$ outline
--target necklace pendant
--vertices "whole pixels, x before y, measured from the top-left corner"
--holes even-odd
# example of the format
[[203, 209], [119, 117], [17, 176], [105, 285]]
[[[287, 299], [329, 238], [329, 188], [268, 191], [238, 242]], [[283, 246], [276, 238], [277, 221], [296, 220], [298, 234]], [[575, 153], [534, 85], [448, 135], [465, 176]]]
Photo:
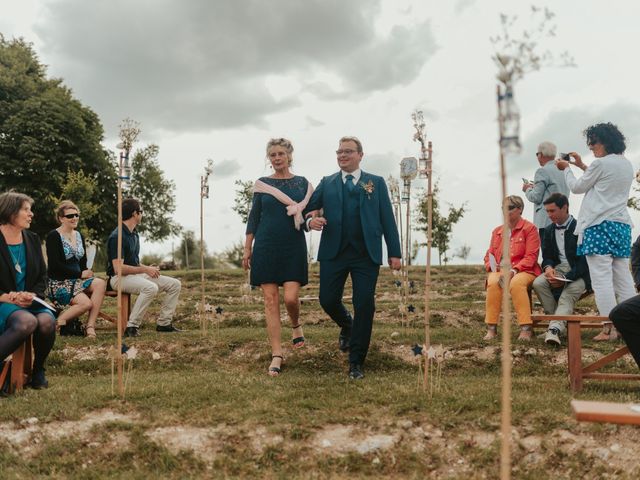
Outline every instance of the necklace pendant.
[[22, 270], [18, 262], [17, 263], [16, 261], [15, 268], [18, 273], [22, 273]]

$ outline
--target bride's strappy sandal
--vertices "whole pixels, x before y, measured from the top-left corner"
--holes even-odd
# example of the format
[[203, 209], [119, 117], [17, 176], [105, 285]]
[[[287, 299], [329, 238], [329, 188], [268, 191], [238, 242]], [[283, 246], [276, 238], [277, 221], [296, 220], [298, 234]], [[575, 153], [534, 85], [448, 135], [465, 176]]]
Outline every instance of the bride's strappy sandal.
[[[281, 366], [279, 367], [270, 366], [268, 370], [268, 375], [274, 377], [278, 376], [281, 372], [282, 368], [282, 363], [281, 361]], [[275, 358], [280, 358], [283, 362], [283, 356], [281, 355], [272, 355], [272, 360]]]
[[[294, 348], [297, 349], [304, 347], [305, 343], [305, 339], [303, 335], [300, 336], [294, 338], [293, 337], [292, 342]], [[299, 322], [299, 324], [295, 326], [292, 326], [292, 331], [302, 326]]]

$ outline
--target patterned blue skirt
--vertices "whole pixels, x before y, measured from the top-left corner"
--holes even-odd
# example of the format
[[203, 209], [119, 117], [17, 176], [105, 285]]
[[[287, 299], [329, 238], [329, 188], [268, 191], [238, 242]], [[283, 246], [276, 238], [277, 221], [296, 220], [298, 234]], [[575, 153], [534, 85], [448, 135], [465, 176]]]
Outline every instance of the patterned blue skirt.
[[90, 286], [94, 279], [93, 277], [86, 279], [75, 279], [55, 280], [49, 279], [48, 287], [46, 294], [56, 308], [63, 309], [64, 306], [70, 305], [72, 299], [77, 295], [85, 290]]
[[577, 255], [608, 255], [619, 258], [626, 258], [630, 257], [631, 251], [631, 226], [625, 223], [610, 221], [605, 221], [600, 224], [588, 228], [584, 231], [582, 243], [578, 246]]

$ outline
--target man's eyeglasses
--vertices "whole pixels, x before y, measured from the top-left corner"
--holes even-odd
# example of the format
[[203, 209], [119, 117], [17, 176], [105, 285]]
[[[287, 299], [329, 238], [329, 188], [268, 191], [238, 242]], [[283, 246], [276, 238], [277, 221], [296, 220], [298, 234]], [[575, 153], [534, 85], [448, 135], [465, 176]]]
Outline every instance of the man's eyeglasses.
[[536, 157], [542, 155], [542, 152], [536, 152]]
[[336, 150], [336, 154], [339, 155], [345, 154], [346, 155], [350, 155], [356, 152], [356, 150], [350, 149], [346, 149], [342, 150]]
[[513, 210], [520, 207], [517, 206], [515, 205], [509, 205], [508, 208], [509, 211]]
[[78, 218], [80, 217], [79, 213], [71, 213], [73, 214], [69, 214], [63, 215], [63, 217], [69, 219]]

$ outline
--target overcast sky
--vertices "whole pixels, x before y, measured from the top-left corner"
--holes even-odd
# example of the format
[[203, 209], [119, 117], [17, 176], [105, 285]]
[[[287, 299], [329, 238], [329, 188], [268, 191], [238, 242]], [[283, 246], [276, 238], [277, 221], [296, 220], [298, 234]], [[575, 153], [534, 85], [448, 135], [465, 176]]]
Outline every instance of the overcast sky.
[[[467, 203], [468, 212], [454, 230], [452, 250], [467, 243], [471, 248], [470, 262], [479, 262], [488, 246], [491, 229], [501, 222], [495, 93], [495, 70], [489, 38], [500, 31], [499, 13], [518, 14], [524, 25], [529, 17], [529, 2], [462, 0], [440, 2], [409, 0], [111, 0], [107, 2], [79, 0], [0, 0], [0, 31], [6, 38], [22, 37], [31, 42], [50, 75], [62, 78], [80, 100], [99, 114], [106, 132], [105, 147], [116, 149], [118, 124], [126, 116], [142, 122], [141, 146], [152, 142], [160, 146], [160, 163], [167, 176], [176, 182], [177, 220], [187, 228], [199, 231], [199, 178], [209, 157], [214, 160], [210, 199], [205, 202], [205, 239], [210, 251], [219, 251], [244, 237], [244, 227], [232, 209], [236, 179], [253, 180], [269, 173], [263, 148], [270, 137], [286, 137], [294, 141], [294, 172], [317, 184], [322, 176], [338, 171], [334, 152], [341, 135], [356, 135], [362, 140], [365, 152], [362, 169], [384, 176], [398, 175], [400, 158], [419, 155], [418, 143], [413, 142], [412, 111], [417, 108], [424, 110], [428, 138], [434, 144], [434, 167], [441, 189], [441, 205]], [[516, 85], [515, 96], [521, 112], [522, 155], [508, 158], [509, 194], [521, 194], [521, 177], [534, 177], [536, 144], [546, 139], [555, 142], [561, 151], [578, 150], [588, 164], [592, 160], [581, 133], [586, 126], [602, 121], [616, 122], [628, 139], [627, 156], [637, 169], [640, 158], [640, 77], [636, 51], [640, 41], [640, 3], [624, 0], [536, 3], [553, 9], [558, 33], [543, 46], [555, 51], [570, 51], [577, 68], [547, 68], [531, 74]], [[143, 247], [143, 253], [170, 252], [171, 242]], [[577, 213], [581, 196], [571, 195], [572, 210]], [[640, 214], [633, 212], [636, 236], [640, 230]], [[524, 217], [532, 218], [532, 205], [526, 202]], [[415, 189], [426, 185], [424, 181], [415, 181]]]

